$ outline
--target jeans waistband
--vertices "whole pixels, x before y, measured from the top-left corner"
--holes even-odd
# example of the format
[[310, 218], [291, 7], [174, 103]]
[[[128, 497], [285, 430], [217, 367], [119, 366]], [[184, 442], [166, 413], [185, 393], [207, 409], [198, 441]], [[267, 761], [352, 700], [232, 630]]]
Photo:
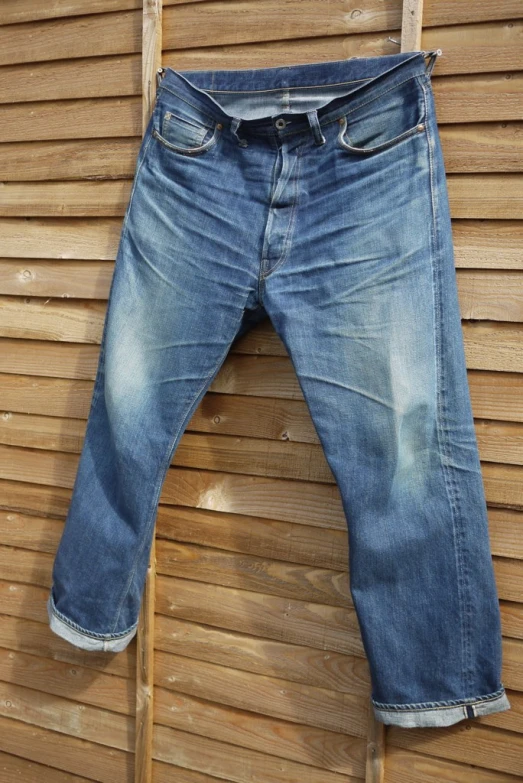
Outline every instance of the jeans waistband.
[[[419, 50], [365, 58], [353, 57], [348, 59], [283, 66], [243, 69], [203, 70], [178, 70], [168, 67], [159, 69], [164, 78], [158, 79], [159, 89], [165, 89], [191, 104], [210, 118], [228, 125], [232, 124], [235, 132], [240, 124], [256, 135], [276, 135], [281, 137], [317, 127], [337, 120], [343, 115], [357, 107], [359, 102], [367, 101], [407, 79], [430, 72], [424, 59], [430, 55], [433, 59], [440, 50]], [[276, 111], [259, 118], [246, 118], [239, 110], [231, 114], [219, 104], [221, 94], [230, 101], [233, 93], [238, 93], [238, 100], [262, 102]], [[340, 89], [346, 88], [343, 94], [310, 111], [296, 109], [312, 98], [320, 101], [330, 87]], [[280, 120], [292, 118], [288, 127]]]

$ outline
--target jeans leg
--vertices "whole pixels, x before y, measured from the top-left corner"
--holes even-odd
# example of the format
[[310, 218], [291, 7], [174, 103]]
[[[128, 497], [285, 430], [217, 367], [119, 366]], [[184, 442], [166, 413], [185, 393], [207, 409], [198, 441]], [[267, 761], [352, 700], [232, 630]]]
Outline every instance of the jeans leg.
[[469, 392], [454, 262], [449, 205], [440, 144], [432, 112], [426, 135], [381, 155], [347, 159], [331, 151], [333, 163], [302, 153], [302, 206], [288, 258], [265, 281], [264, 305], [290, 356], [322, 446], [338, 486], [348, 526], [350, 590], [371, 672], [373, 707], [377, 720], [406, 727], [448, 725], [463, 719], [505, 710], [510, 707], [501, 679], [501, 621], [490, 546], [486, 502]]
[[[227, 226], [218, 191], [224, 175], [216, 169], [224, 163], [218, 154], [207, 154], [194, 159], [162, 147], [151, 135], [151, 123], [139, 153], [132, 193], [124, 221], [111, 285], [92, 400], [68, 513], [52, 570], [52, 585], [47, 604], [51, 630], [78, 647], [89, 650], [121, 651], [135, 635], [161, 488], [175, 450], [193, 412], [219, 370], [244, 319], [244, 309], [257, 281], [244, 260], [227, 251]], [[243, 246], [237, 238], [229, 244]]]

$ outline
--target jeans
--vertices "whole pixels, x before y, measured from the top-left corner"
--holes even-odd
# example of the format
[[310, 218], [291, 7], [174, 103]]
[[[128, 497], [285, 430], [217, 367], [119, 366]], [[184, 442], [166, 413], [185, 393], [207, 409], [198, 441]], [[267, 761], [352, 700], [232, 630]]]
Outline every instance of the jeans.
[[324, 453], [338, 487], [348, 530], [350, 590], [371, 674], [372, 706], [378, 721], [403, 726], [441, 726], [511, 708], [501, 678], [501, 620], [490, 546], [486, 503], [468, 384], [455, 270], [448, 194], [431, 79], [437, 50], [255, 69], [182, 71], [160, 69], [155, 103], [141, 142], [112, 278], [91, 405], [68, 513], [54, 563], [47, 607], [52, 631], [85, 650], [121, 651], [135, 635], [162, 485], [183, 431], [224, 361], [233, 342], [267, 316], [288, 352]]

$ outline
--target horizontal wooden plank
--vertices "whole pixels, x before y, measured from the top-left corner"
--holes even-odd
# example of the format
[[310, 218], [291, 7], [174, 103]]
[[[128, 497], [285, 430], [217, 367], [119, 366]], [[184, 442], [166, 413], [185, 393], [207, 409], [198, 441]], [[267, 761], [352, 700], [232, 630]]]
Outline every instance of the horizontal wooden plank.
[[[0, 540], [4, 546], [15, 547], [45, 553], [54, 554], [57, 548], [63, 528], [64, 519], [55, 518], [26, 514], [6, 509], [0, 509]], [[44, 622], [46, 617], [39, 612], [30, 616], [34, 619]]]
[[45, 101], [7, 104], [2, 110], [2, 123], [0, 127], [0, 142], [14, 142], [94, 138], [107, 140], [108, 137], [142, 137], [141, 122], [141, 98], [133, 96], [91, 98], [55, 101]]
[[[261, 397], [256, 406], [256, 434], [271, 438], [317, 443], [318, 439], [291, 363], [287, 357], [254, 356], [235, 354], [232, 350], [187, 425], [187, 430], [213, 433], [252, 434], [253, 421], [250, 397]], [[12, 340], [4, 338], [2, 368], [9, 371], [0, 375], [0, 388], [5, 411], [72, 418], [86, 419], [89, 412], [99, 351], [97, 347], [63, 343], [43, 343], [37, 346], [31, 340]], [[521, 396], [523, 385], [521, 374], [468, 370], [468, 381], [474, 417], [479, 418], [512, 422], [522, 421]], [[71, 375], [72, 379], [45, 377], [43, 372]], [[292, 404], [275, 403], [274, 399], [289, 400]], [[43, 375], [28, 375], [39, 370]]]
[[482, 476], [488, 501], [494, 505], [517, 509], [523, 509], [523, 470], [520, 466], [512, 465], [503, 465], [496, 463], [486, 462], [482, 462]]
[[[193, 599], [222, 596], [224, 603], [216, 617], [207, 609], [207, 620], [200, 619], [204, 613], [201, 607], [192, 618], [190, 613], [194, 600], [185, 601], [189, 593], [183, 591], [180, 604], [170, 608], [170, 595], [160, 598], [160, 610], [166, 606], [174, 616], [157, 613], [155, 629], [155, 646], [159, 649], [191, 658], [263, 675], [275, 676], [290, 681], [349, 693], [366, 695], [370, 680], [361, 664], [364, 653], [359, 629], [353, 611], [344, 628], [342, 620], [345, 613], [340, 613], [337, 623], [335, 613], [320, 605], [311, 606], [310, 611], [316, 613], [316, 623], [313, 619], [305, 620], [305, 611], [290, 601], [287, 618], [283, 611], [277, 624], [277, 613], [270, 617], [271, 608], [276, 609], [277, 601], [268, 596], [268, 605], [257, 626], [257, 618], [249, 615], [249, 609], [261, 609], [264, 596], [246, 591], [246, 606], [241, 605], [242, 589], [235, 591], [224, 588], [213, 590], [211, 585], [193, 583], [189, 588]], [[322, 646], [319, 630], [324, 619], [326, 639]], [[294, 627], [294, 632], [278, 634], [286, 623]], [[184, 580], [175, 580], [164, 589], [176, 589]], [[297, 609], [297, 616], [293, 618], [293, 608]]]
[[495, 555], [502, 556], [509, 558], [523, 559], [523, 536], [521, 536], [521, 531], [523, 524], [523, 515], [520, 511], [508, 509], [489, 507], [488, 512], [489, 528], [491, 539], [491, 544], [492, 550]]
[[[367, 709], [367, 700], [358, 694], [342, 693], [328, 689], [302, 685], [224, 666], [156, 650], [155, 661], [155, 684], [173, 691], [177, 694], [189, 695], [227, 706], [250, 711], [280, 719], [306, 724], [333, 731], [345, 732], [353, 736], [360, 736], [365, 732], [366, 722], [361, 712]], [[514, 694], [514, 711], [503, 716], [495, 715], [483, 718], [478, 725], [489, 723], [499, 725], [503, 722], [507, 728], [521, 731], [521, 719], [518, 715], [518, 705], [523, 704], [523, 700], [517, 692], [509, 689], [509, 698]], [[507, 656], [515, 655], [507, 646]], [[292, 714], [289, 708], [291, 703], [295, 710]]]
[[513, 172], [523, 171], [523, 159], [520, 138], [523, 131], [523, 123], [513, 122], [477, 122], [479, 123], [443, 124], [438, 126], [446, 173], [480, 173]]
[[114, 262], [33, 260], [25, 259], [14, 260], [10, 259], [0, 259], [0, 293], [16, 295], [53, 296], [67, 298], [108, 299], [111, 281], [114, 271]]
[[[44, 340], [62, 340], [66, 332], [74, 341], [93, 343], [100, 342], [107, 304], [98, 300], [83, 300], [67, 303], [64, 308], [59, 299], [4, 297], [0, 311], [0, 335], [12, 337], [21, 336]], [[25, 329], [20, 321], [15, 326], [16, 315], [21, 319], [24, 310], [26, 322]]]
[[[157, 685], [154, 697], [154, 722], [184, 730], [190, 727], [193, 733], [255, 750], [262, 748], [273, 756], [288, 759], [322, 768], [326, 766], [332, 772], [347, 775], [361, 768], [363, 737], [350, 736], [350, 742], [345, 735], [327, 730], [284, 721], [247, 710], [240, 711], [232, 707], [182, 693], [170, 691]], [[237, 731], [240, 723], [243, 730]]]
[[71, 498], [71, 489], [34, 484], [29, 482], [21, 482], [14, 480], [4, 480], [0, 479], [3, 501], [2, 506], [10, 511], [33, 514], [34, 513], [46, 516], [53, 516], [65, 519]]
[[3, 182], [24, 180], [37, 181], [92, 179], [113, 179], [132, 178], [140, 145], [140, 139], [134, 136], [129, 138], [42, 141], [16, 142], [4, 143], [1, 148], [3, 167], [2, 172]]
[[[155, 650], [155, 685], [180, 693], [206, 699], [240, 709], [245, 709], [279, 719], [360, 737], [366, 727], [366, 721], [369, 704], [367, 695], [337, 691], [294, 683], [273, 676], [261, 675], [166, 652]], [[361, 660], [363, 669], [367, 664]]]
[[481, 783], [517, 783], [513, 776], [491, 770], [483, 769], [477, 764], [470, 765], [456, 761], [429, 756], [425, 753], [389, 745], [386, 751], [387, 783], [442, 783], [442, 781], [452, 781], [452, 783]]
[[2, 647], [12, 651], [22, 652], [48, 660], [60, 661], [87, 669], [91, 669], [99, 673], [125, 678], [129, 681], [128, 692], [133, 693], [136, 670], [136, 647], [134, 640], [117, 656], [108, 652], [85, 651], [70, 644], [50, 630], [46, 606], [49, 588], [13, 580], [0, 580], [0, 606], [2, 629]]
[[40, 61], [136, 52], [140, 52], [142, 44], [142, 13], [140, 9], [135, 10], [85, 14], [80, 18], [70, 17], [6, 25], [0, 28], [0, 65], [11, 65], [15, 63]]
[[491, 320], [522, 322], [523, 306], [520, 297], [523, 290], [521, 273], [516, 270], [495, 271], [494, 269], [485, 270], [475, 269], [458, 269], [456, 273], [462, 319]]
[[[74, 298], [103, 299], [108, 300], [111, 281], [114, 273], [114, 263], [102, 262], [38, 260], [20, 259], [0, 259], [0, 294], [19, 296], [51, 296], [69, 300]], [[462, 318], [523, 322], [523, 279], [520, 273], [514, 270], [465, 270], [457, 269], [457, 278]]]
[[40, 182], [7, 182], [0, 186], [0, 215], [6, 216], [39, 215], [55, 216], [60, 214], [68, 217], [81, 216], [123, 216], [129, 199], [132, 184], [129, 179], [116, 180]]
[[[283, 41], [292, 46], [296, 39], [322, 38], [324, 42], [338, 36], [344, 36], [349, 40], [367, 33], [380, 31], [384, 33], [401, 26], [401, 6], [394, 0], [372, 1], [363, 7], [348, 13], [345, 5], [335, 0], [326, 0], [322, 5], [322, 12], [318, 14], [318, 7], [314, 0], [291, 0], [283, 6], [276, 0], [264, 0], [258, 3], [251, 0], [223, 0], [217, 3], [212, 0], [203, 0], [197, 4], [185, 3], [164, 6], [162, 26], [162, 45], [164, 49], [190, 49], [245, 44], [253, 48], [254, 43]], [[398, 51], [385, 35], [377, 36], [376, 46], [381, 46], [385, 50]]]
[[[261, 426], [266, 418], [270, 427], [270, 417], [265, 412], [270, 407], [281, 422], [285, 422], [285, 407], [279, 410], [267, 400], [265, 405], [252, 402], [245, 397], [242, 401], [245, 414], [243, 422], [235, 419], [234, 400], [230, 400], [231, 432], [226, 434], [214, 431], [212, 440], [198, 431], [198, 426], [190, 422], [183, 434], [173, 458], [173, 465], [203, 469], [215, 469], [235, 473], [272, 476], [292, 479], [333, 482], [334, 477], [326, 460], [311, 418], [303, 405], [302, 414], [308, 436], [303, 441], [298, 430], [293, 437], [280, 438], [275, 432], [266, 433], [257, 428], [259, 409]], [[85, 433], [86, 421], [79, 419], [20, 413], [8, 411], [0, 422], [0, 443], [8, 445], [80, 453]], [[523, 465], [523, 425], [519, 423], [506, 423], [480, 420], [475, 422], [480, 458], [484, 461], [506, 464]]]
[[[263, 475], [294, 479], [332, 483], [334, 478], [325, 458], [321, 445], [317, 444], [273, 440], [260, 437], [241, 437], [215, 434], [212, 439], [198, 433], [184, 432], [171, 463], [178, 466], [202, 469], [214, 468], [228, 472], [255, 475]], [[76, 419], [68, 419], [64, 427], [63, 418], [10, 413], [0, 424], [0, 443], [12, 446], [24, 446], [36, 449], [44, 449], [79, 454], [85, 433], [85, 421]], [[505, 460], [510, 461], [510, 453]]]
[[[251, 515], [229, 514], [225, 511], [218, 513], [197, 508], [172, 507], [160, 504], [156, 528], [158, 537], [274, 559], [325, 567], [342, 571], [347, 570], [348, 558], [348, 544], [346, 531], [342, 529], [321, 529], [316, 536], [314, 527], [257, 518], [253, 521]], [[488, 507], [488, 516], [492, 550], [495, 555], [523, 560], [523, 542], [520, 532], [523, 521], [523, 514], [516, 510]], [[255, 523], [257, 533], [254, 538], [251, 533]]]
[[523, 219], [523, 176], [517, 173], [511, 174], [449, 174], [446, 179], [449, 198], [451, 217], [458, 218]]
[[521, 560], [504, 557], [494, 556], [493, 558], [497, 587], [500, 597], [506, 600], [510, 600], [520, 604], [523, 593], [523, 570]]
[[46, 0], [3, 0], [0, 9], [0, 24], [4, 25], [51, 18], [98, 13], [129, 9], [136, 9], [141, 7], [141, 0], [55, 0], [51, 3]]
[[475, 323], [464, 321], [462, 325], [467, 368], [476, 369], [516, 372], [523, 373], [523, 339], [523, 329], [520, 324], [500, 323], [489, 321]]
[[476, 432], [479, 448], [480, 457], [483, 461], [523, 465], [523, 425], [514, 423], [505, 423], [489, 421], [476, 421]]
[[[278, 626], [287, 613], [298, 621], [313, 623], [315, 610], [320, 617], [323, 612], [335, 623], [336, 630], [355, 626], [347, 576], [347, 565], [339, 571], [284, 562], [281, 557], [274, 559], [160, 538], [157, 542], [157, 570], [159, 574], [182, 580], [195, 580], [195, 584], [179, 588], [190, 604], [199, 602], [195, 594], [205, 593], [205, 586], [197, 584], [201, 582], [212, 585], [211, 596], [229, 596], [228, 589], [220, 590], [219, 586], [251, 592], [245, 594], [245, 602], [258, 603], [258, 595], [273, 596], [276, 600], [269, 600], [266, 607], [268, 619], [278, 616]], [[198, 619], [198, 612], [204, 612], [206, 617], [215, 610], [216, 599], [211, 597], [206, 601], [207, 607], [194, 608], [194, 620]], [[263, 622], [263, 609], [260, 605], [252, 614], [252, 620]], [[303, 603], [318, 605], [317, 609], [312, 611]], [[331, 612], [328, 607], [337, 607], [342, 609], [340, 613]], [[178, 606], [176, 597], [171, 609], [176, 613]], [[283, 639], [285, 632], [282, 628], [278, 633]], [[183, 617], [191, 619], [190, 610]], [[289, 602], [297, 602], [294, 610]], [[362, 653], [358, 643], [357, 653]], [[324, 625], [323, 616], [319, 624]], [[16, 550], [23, 553], [27, 550]]]
[[[4, 296], [0, 298], [2, 305], [0, 309], [0, 335], [4, 337], [77, 342], [100, 343], [107, 306], [105, 302], [85, 300], [64, 304], [63, 300], [47, 300], [29, 297], [24, 298]], [[462, 326], [467, 365], [469, 369], [523, 372], [523, 325], [490, 321], [474, 322], [463, 321]], [[260, 355], [288, 356], [284, 345], [270, 322], [266, 320], [237, 340], [235, 348], [238, 352]], [[5, 370], [5, 366], [0, 365], [0, 370]]]
[[[239, 474], [222, 474], [215, 471], [197, 471], [174, 467], [168, 470], [160, 501], [193, 506], [198, 504], [191, 499], [195, 488], [193, 483], [198, 477], [209, 485], [206, 492], [202, 486], [199, 507], [212, 508], [214, 502], [218, 502], [218, 511], [225, 498], [231, 512], [237, 510], [236, 503], [245, 503], [245, 508], [256, 514], [256, 506], [261, 500], [260, 516], [277, 519], [290, 520], [297, 516], [303, 524], [317, 524], [322, 527], [343, 527], [346, 523], [341, 506], [338, 488], [332, 483], [300, 482], [263, 476], [247, 476]], [[0, 445], [0, 454], [2, 458], [1, 478], [9, 479], [72, 488], [78, 466], [79, 455]], [[287, 499], [284, 508], [277, 513], [272, 513], [272, 497], [276, 506], [282, 502], [280, 492], [284, 493]], [[229, 488], [217, 489], [222, 480], [228, 483], [233, 482]], [[251, 490], [245, 492], [247, 485]]]
[[[481, 723], [485, 725], [491, 725], [509, 731], [516, 731], [523, 735], [523, 693], [511, 689], [507, 689], [507, 693], [511, 706], [510, 710], [481, 717]], [[510, 783], [516, 783], [511, 778]]]
[[[210, 469], [202, 471], [177, 466], [175, 454], [172, 467], [168, 470], [160, 501], [220, 510], [225, 502], [228, 511], [233, 511], [240, 502], [239, 512], [246, 514], [236, 493], [243, 491], [250, 500], [252, 495], [254, 507], [248, 505], [251, 513], [276, 519], [288, 519], [288, 517], [256, 510], [256, 499], [264, 483], [269, 491], [290, 491], [285, 510], [300, 517], [303, 524], [316, 524], [318, 510], [323, 507], [324, 525], [337, 527], [335, 520], [346, 520], [342, 514], [339, 490], [333, 478], [322, 483], [310, 480], [300, 481], [270, 476], [262, 470], [260, 475], [247, 475], [243, 473], [223, 473]], [[0, 450], [4, 463], [0, 473], [1, 478], [65, 487], [72, 486], [77, 469], [78, 455], [33, 448], [0, 445]], [[482, 473], [486, 488], [487, 500], [494, 505], [519, 509], [523, 508], [523, 468], [517, 465], [482, 462]], [[195, 478], [209, 484], [207, 488], [202, 487], [198, 499], [193, 502], [183, 502], [184, 490], [182, 477]]]
[[109, 97], [135, 95], [141, 95], [141, 57], [138, 53], [96, 57], [90, 57], [27, 63], [0, 66], [0, 102], [6, 104], [64, 99]]
[[[86, 670], [90, 679], [99, 678], [101, 705], [95, 706], [85, 700], [81, 685], [83, 672], [77, 668], [72, 670], [70, 664], [61, 664], [41, 658], [2, 649], [0, 653], [0, 714], [33, 725], [98, 743], [102, 746], [128, 751], [134, 751], [133, 716], [120, 714], [120, 703], [114, 700], [114, 682], [105, 693], [101, 688], [104, 675]], [[107, 675], [104, 680], [107, 687], [109, 680], [116, 680], [115, 676]], [[130, 691], [128, 695], [129, 707], [133, 702]], [[74, 675], [78, 676], [79, 684], [75, 684]], [[128, 685], [130, 681], [122, 681]]]
[[432, 26], [454, 25], [460, 23], [466, 23], [487, 20], [497, 20], [517, 18], [521, 15], [521, 7], [518, 0], [499, 0], [494, 7], [492, 3], [487, 0], [478, 0], [468, 8], [458, 1], [444, 2], [440, 0], [425, 0], [423, 7], [423, 27]]
[[501, 600], [500, 607], [502, 630], [503, 635], [519, 640], [523, 640], [523, 604], [511, 601]]
[[[0, 216], [55, 216], [62, 215], [66, 217], [123, 216], [129, 199], [132, 182], [126, 179], [118, 180], [35, 182], [5, 182], [0, 187]], [[447, 179], [451, 216], [455, 218], [523, 219], [523, 174], [448, 174]]]
[[390, 726], [387, 735], [387, 744], [428, 754], [428, 755], [447, 759], [513, 775], [521, 775], [523, 771], [523, 735], [515, 733], [508, 733], [500, 729], [483, 725], [480, 720], [466, 720], [467, 730], [455, 726], [441, 727], [436, 732], [422, 728], [413, 728], [403, 732], [399, 726]]
[[[40, 413], [44, 415], [86, 419], [88, 414], [94, 385], [93, 381], [50, 378], [43, 378], [36, 376], [23, 376], [7, 374], [0, 374], [0, 395], [3, 401], [3, 407], [6, 412], [19, 410], [28, 413]], [[40, 397], [48, 402], [47, 415], [40, 401]]]
[[18, 756], [0, 752], [0, 770], [2, 771], [3, 783], [35, 783], [67, 783], [90, 783], [89, 779], [58, 770], [46, 765], [24, 759]]
[[83, 218], [0, 218], [0, 232], [2, 236], [2, 257], [9, 257], [74, 259], [97, 260], [115, 260], [123, 222], [122, 217], [89, 219]]
[[[208, 390], [187, 425], [185, 432], [259, 437], [284, 442], [319, 443], [318, 435], [304, 399], [285, 400], [287, 389], [280, 389], [277, 376], [272, 384], [268, 383], [265, 392], [273, 396], [264, 398], [255, 393], [257, 373], [262, 369], [255, 360], [230, 354], [223, 366], [224, 383], [220, 389], [219, 373], [212, 387], [217, 391]], [[47, 378], [6, 373], [0, 375], [0, 390], [5, 414], [2, 439], [6, 443], [76, 451], [81, 448], [94, 385], [92, 381]], [[521, 429], [512, 422], [506, 425], [492, 419], [523, 419], [519, 395], [523, 382], [519, 374], [498, 377], [494, 374], [469, 371], [468, 376], [477, 435], [482, 458], [492, 461], [520, 463]], [[246, 387], [240, 395], [228, 390], [227, 376], [236, 370]], [[268, 370], [269, 362], [259, 362]], [[284, 373], [293, 368], [281, 366]], [[188, 437], [183, 445], [191, 445]], [[249, 368], [253, 369], [253, 376], [249, 376]], [[479, 419], [480, 413], [487, 421]]]
[[[192, 771], [212, 775], [220, 779], [242, 782], [247, 768], [252, 779], [269, 780], [273, 783], [301, 783], [304, 779], [309, 783], [355, 783], [358, 779], [351, 776], [340, 779], [339, 775], [326, 769], [304, 765], [257, 750], [247, 749], [187, 732], [162, 726], [155, 726], [154, 734], [153, 757], [188, 769]], [[364, 758], [359, 766], [360, 774], [364, 771]], [[179, 769], [175, 780], [182, 780]]]
[[51, 562], [52, 558], [51, 554], [39, 552], [7, 546], [0, 544], [0, 562], [2, 565], [2, 578], [6, 580], [25, 582], [41, 587], [49, 588], [51, 584], [51, 579], [50, 575], [52, 566]]
[[[267, 474], [303, 478], [305, 467], [296, 467], [296, 462], [310, 462], [308, 477], [312, 479], [314, 473], [319, 480], [331, 480], [331, 474], [323, 459], [319, 461], [315, 450], [309, 451], [305, 444], [318, 446], [320, 442], [305, 401], [277, 401], [271, 398], [257, 397], [254, 402], [251, 397], [229, 394], [218, 395], [209, 391], [189, 421], [175, 456], [175, 464], [190, 467], [214, 467], [235, 472], [252, 472], [244, 468], [251, 461], [253, 472], [257, 472], [260, 461], [267, 469]], [[0, 427], [0, 443], [63, 451], [80, 452], [93, 390], [92, 382], [46, 379], [40, 382], [37, 377], [6, 374], [0, 377], [0, 387], [6, 413]], [[520, 423], [492, 421], [492, 409], [487, 420], [476, 418], [475, 423], [481, 459], [487, 461], [523, 465], [523, 431]], [[202, 438], [198, 433], [209, 433], [217, 436], [211, 441]], [[290, 459], [290, 465], [282, 464], [282, 459]], [[247, 449], [249, 459], [243, 460]]]
[[[216, 69], [216, 47], [220, 45], [219, 60], [221, 69], [234, 69], [268, 67], [360, 57], [379, 56], [398, 52], [398, 47], [389, 40], [389, 36], [399, 40], [401, 36], [401, 6], [395, 3], [389, 12], [384, 4], [357, 9], [348, 18], [346, 7], [339, 4], [332, 13], [318, 15], [315, 3], [287, 3], [284, 16], [278, 2], [217, 2], [199, 2], [196, 10], [190, 4], [165, 9], [163, 31], [163, 63], [181, 70]], [[420, 48], [425, 50], [441, 48], [443, 53], [437, 60], [433, 73], [435, 78], [441, 75], [516, 71], [522, 68], [523, 56], [519, 40], [522, 21], [519, 14], [508, 23], [498, 18], [482, 23], [423, 28]], [[241, 13], [241, 25], [232, 25], [230, 19]]]
[[[0, 12], [0, 24], [11, 24], [42, 19], [129, 9], [142, 7], [139, 0], [55, 0], [50, 4], [45, 0], [3, 0]], [[483, 0], [465, 9], [461, 3], [444, 3], [434, 1], [425, 2], [423, 12], [423, 26], [437, 26], [479, 21], [517, 18], [521, 11], [519, 0], [498, 0], [495, 6]], [[164, 0], [163, 5], [168, 6], [184, 4], [191, 1], [194, 5], [194, 12], [197, 13], [199, 0]], [[374, 14], [383, 8], [378, 2], [368, 3], [368, 12]], [[338, 5], [333, 3], [334, 8]]]
[[[94, 381], [99, 358], [100, 346], [95, 344], [82, 344], [51, 341], [43, 341], [36, 345], [34, 341], [3, 337], [2, 342], [2, 352], [0, 362], [1, 369], [14, 373], [30, 373], [41, 380], [45, 377], [54, 376], [58, 378], [89, 379]], [[44, 375], [44, 368], [47, 363], [47, 371]], [[76, 414], [71, 412], [71, 417]]]
[[[335, 47], [338, 38], [344, 37], [338, 44], [346, 49], [344, 56], [371, 56], [365, 47], [364, 38], [379, 31], [396, 37], [401, 27], [401, 6], [393, 2], [375, 3], [348, 14], [345, 5], [338, 3], [324, 3], [320, 16], [314, 0], [286, 3], [284, 14], [277, 0], [265, 0], [261, 3], [254, 3], [250, 0], [215, 2], [198, 2], [197, 11], [191, 3], [165, 7], [164, 11], [162, 44], [165, 50], [203, 49], [207, 47], [230, 46], [232, 50], [242, 44], [254, 47], [255, 43], [272, 42], [285, 40], [287, 48], [320, 38], [331, 46]], [[507, 23], [496, 18], [482, 23], [454, 24], [433, 29], [424, 27], [421, 48], [426, 49], [441, 47], [443, 53], [436, 66], [438, 73], [491, 71], [522, 67], [523, 58], [518, 40], [522, 24], [518, 18]], [[394, 50], [386, 35], [373, 35], [374, 51], [383, 54]], [[481, 57], [470, 56], [481, 46]], [[241, 18], [241, 24], [230, 24], [235, 17]], [[307, 58], [311, 61], [317, 57], [312, 51]], [[324, 59], [336, 59], [325, 53]]]
[[519, 270], [523, 269], [523, 221], [517, 220], [474, 220], [452, 219], [452, 235], [454, 248], [455, 262], [457, 268], [470, 268], [508, 269]]
[[59, 732], [0, 715], [0, 750], [34, 761], [51, 766], [76, 775], [82, 775], [88, 770], [91, 778], [99, 783], [112, 783], [116, 780], [120, 783], [133, 783], [134, 777], [133, 764], [134, 754], [121, 750], [107, 747]]
[[503, 639], [503, 667], [502, 678], [508, 687], [519, 691], [523, 691], [523, 641], [519, 639]]
[[[173, 783], [173, 778], [179, 783], [216, 783], [216, 777], [198, 772], [194, 772], [171, 763], [156, 761], [153, 757], [151, 766], [154, 783]], [[364, 781], [355, 778], [356, 783], [364, 783]]]
[[[470, 74], [467, 70], [463, 75], [445, 76], [438, 76], [434, 69], [432, 81], [436, 116], [439, 127], [444, 123], [460, 123], [492, 121], [498, 123], [503, 121], [523, 119], [523, 74], [521, 70], [512, 71], [509, 67], [505, 73]], [[470, 63], [475, 59], [482, 59], [475, 57], [476, 49], [467, 54]]]
[[[138, 136], [127, 138], [122, 137], [93, 139], [9, 142], [4, 144], [2, 149], [3, 165], [2, 176], [4, 182], [27, 180], [36, 181], [132, 178], [141, 140]], [[522, 123], [477, 123], [441, 125], [440, 132], [446, 171], [452, 173], [516, 172], [523, 170], [523, 159], [519, 152], [518, 134], [523, 130]]]
[[[0, 219], [0, 231], [2, 235], [2, 257], [45, 259], [115, 260], [122, 227], [122, 218], [59, 218], [9, 217]], [[452, 219], [452, 227], [456, 267], [473, 268], [523, 269], [523, 222], [518, 220], [474, 220]]]
[[[167, 473], [160, 502], [203, 508], [248, 514], [260, 517], [342, 529], [347, 526], [341, 507], [337, 484], [319, 484], [266, 477], [192, 470], [181, 468], [171, 468]], [[516, 466], [482, 463], [482, 474], [486, 487], [487, 503], [519, 510], [523, 508], [523, 468]], [[30, 472], [32, 466], [27, 456], [27, 450], [17, 449], [21, 470]], [[40, 452], [37, 459], [44, 461]], [[4, 447], [13, 451], [16, 447]], [[44, 483], [52, 483], [51, 479]]]
[[[110, 143], [108, 137], [135, 136], [135, 144], [139, 143], [142, 131], [139, 99], [132, 97], [140, 94], [139, 54], [109, 57], [76, 59], [74, 70], [69, 60], [6, 66], [0, 69], [0, 91], [3, 83], [3, 123], [0, 132], [0, 140], [12, 143], [15, 153], [24, 140], [32, 140], [31, 157], [24, 159], [24, 169], [33, 165], [33, 157], [37, 155], [36, 141], [44, 139], [54, 140], [96, 138], [101, 145]], [[523, 119], [523, 73], [517, 72], [438, 76], [436, 67], [432, 77], [437, 119], [447, 171], [516, 171], [521, 169], [521, 158], [518, 154], [518, 138], [519, 124], [506, 121]], [[177, 60], [169, 64], [180, 71], [184, 69], [183, 61]], [[10, 155], [10, 146], [4, 150], [7, 159]], [[215, 62], [208, 62], [207, 67], [214, 68]], [[248, 60], [243, 67], [253, 67]], [[57, 169], [63, 168], [57, 159]]]
[[[0, 713], [66, 733], [73, 733], [77, 736], [124, 750], [134, 750], [129, 734], [132, 723], [128, 718], [135, 715], [135, 694], [132, 680], [80, 666], [72, 668], [71, 664], [0, 647], [0, 688], [8, 686], [0, 695]], [[13, 704], [8, 713], [1, 709], [11, 692]], [[56, 719], [55, 708], [66, 717], [62, 729]], [[73, 696], [75, 704], [67, 705]], [[45, 713], [46, 723], [40, 722]], [[110, 705], [111, 713], [105, 712]]]
[[[303, 395], [295, 372], [289, 357], [241, 354], [238, 348], [233, 347], [186, 427], [190, 430], [236, 433], [243, 420], [249, 421], [250, 402], [245, 397], [273, 398], [300, 402], [299, 406], [284, 407], [286, 420], [282, 421], [280, 403], [267, 402], [267, 408], [258, 407], [258, 414], [263, 417], [257, 424], [257, 431], [282, 440], [297, 438], [306, 442], [317, 442], [317, 434], [311, 431], [310, 413], [305, 409]], [[32, 340], [3, 338], [0, 383], [0, 390], [5, 410], [75, 418], [87, 419], [99, 357], [99, 346], [47, 341], [36, 343]], [[523, 421], [521, 402], [523, 387], [522, 373], [498, 372], [468, 369], [467, 375], [474, 417], [512, 422]]]

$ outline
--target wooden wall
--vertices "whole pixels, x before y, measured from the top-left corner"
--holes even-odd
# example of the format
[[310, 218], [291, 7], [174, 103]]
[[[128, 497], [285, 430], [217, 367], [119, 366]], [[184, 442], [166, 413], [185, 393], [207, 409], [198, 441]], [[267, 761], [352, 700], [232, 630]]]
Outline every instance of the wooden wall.
[[[3, 0], [0, 8], [0, 376], [2, 407], [0, 438], [0, 783], [126, 783], [134, 780], [136, 643], [117, 654], [81, 652], [49, 631], [45, 606], [53, 558], [69, 503], [90, 404], [113, 265], [142, 131], [142, 7], [138, 0]], [[346, 526], [336, 485], [324, 457], [286, 351], [269, 322], [239, 340], [191, 420], [175, 454], [163, 488], [157, 517], [154, 648], [153, 780], [162, 783], [356, 783], [365, 780], [369, 738], [373, 738], [368, 669], [348, 588]], [[518, 0], [483, 1], [425, 0], [422, 47], [443, 49], [432, 75], [448, 179], [469, 379], [480, 450], [503, 625], [504, 682], [513, 709], [442, 729], [385, 729], [384, 783], [512, 783], [523, 779], [523, 161], [523, 12]], [[398, 52], [387, 36], [400, 38], [401, 2], [369, 0], [361, 10], [334, 0], [208, 0], [163, 4], [163, 64], [179, 69], [259, 67]]]

